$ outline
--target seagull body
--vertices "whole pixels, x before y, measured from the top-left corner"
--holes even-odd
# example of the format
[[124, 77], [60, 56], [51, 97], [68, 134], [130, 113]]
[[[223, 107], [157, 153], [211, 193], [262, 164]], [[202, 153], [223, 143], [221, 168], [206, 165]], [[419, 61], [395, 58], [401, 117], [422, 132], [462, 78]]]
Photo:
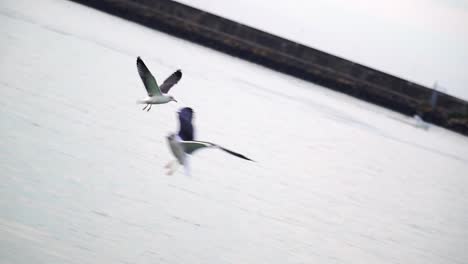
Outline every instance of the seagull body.
[[188, 163], [189, 155], [191, 155], [196, 151], [200, 149], [212, 148], [216, 148], [235, 156], [246, 160], [253, 161], [243, 155], [227, 149], [211, 142], [201, 141], [194, 140], [194, 127], [192, 123], [193, 117], [193, 110], [187, 106], [178, 111], [179, 125], [179, 132], [176, 134], [170, 134], [167, 138], [169, 146], [176, 159], [165, 166], [169, 169], [168, 175], [174, 173], [178, 165], [184, 166], [186, 175], [189, 176], [190, 174]]
[[156, 80], [144, 63], [142, 59], [138, 57], [136, 62], [139, 75], [147, 91], [148, 96], [144, 99], [136, 101], [138, 103], [147, 105], [142, 109], [149, 111], [153, 104], [163, 104], [172, 101], [178, 102], [170, 95], [166, 95], [169, 91], [182, 77], [182, 71], [178, 70], [172, 74], [159, 86], [158, 85]]

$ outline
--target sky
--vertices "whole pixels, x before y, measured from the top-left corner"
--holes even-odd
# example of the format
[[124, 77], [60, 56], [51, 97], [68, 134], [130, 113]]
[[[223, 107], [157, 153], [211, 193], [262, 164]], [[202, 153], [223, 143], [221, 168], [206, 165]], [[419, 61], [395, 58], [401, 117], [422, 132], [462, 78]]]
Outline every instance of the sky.
[[251, 0], [225, 1], [213, 0], [182, 0], [181, 2], [304, 44], [394, 75], [430, 87], [437, 81], [441, 89], [452, 95], [468, 100], [468, 29], [468, 0], [382, 0], [378, 1], [366, 0], [293, 0], [285, 1]]

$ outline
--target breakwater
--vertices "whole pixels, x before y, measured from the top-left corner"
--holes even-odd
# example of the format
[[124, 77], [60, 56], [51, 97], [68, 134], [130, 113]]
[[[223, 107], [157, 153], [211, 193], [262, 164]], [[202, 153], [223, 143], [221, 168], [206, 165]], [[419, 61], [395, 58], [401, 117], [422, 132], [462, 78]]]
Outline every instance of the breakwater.
[[468, 135], [468, 102], [452, 96], [353, 62], [259, 30], [174, 1], [166, 0], [71, 0], [97, 9], [138, 23], [215, 49], [265, 66], [358, 98], [409, 115], [419, 114], [427, 121], [458, 132]]

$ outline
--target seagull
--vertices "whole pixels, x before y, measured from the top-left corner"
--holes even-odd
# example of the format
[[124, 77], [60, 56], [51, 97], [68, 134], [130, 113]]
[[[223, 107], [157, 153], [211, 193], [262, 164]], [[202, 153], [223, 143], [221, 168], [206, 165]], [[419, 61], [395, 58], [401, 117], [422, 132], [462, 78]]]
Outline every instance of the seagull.
[[171, 150], [176, 159], [168, 163], [165, 167], [169, 169], [168, 174], [170, 175], [174, 173], [177, 168], [179, 164], [184, 166], [185, 170], [185, 174], [188, 176], [190, 175], [188, 163], [188, 155], [192, 154], [196, 151], [200, 149], [209, 148], [216, 148], [226, 152], [237, 157], [247, 160], [254, 161], [243, 155], [210, 142], [194, 140], [193, 125], [192, 126], [193, 111], [190, 107], [185, 107], [178, 112], [179, 116], [179, 120], [180, 128], [178, 134], [173, 133], [167, 136], [168, 143]]
[[192, 155], [195, 151], [206, 148], [216, 148], [235, 156], [249, 161], [254, 161], [249, 158], [241, 154], [225, 148], [219, 145], [210, 142], [193, 140], [189, 141], [180, 140], [180, 138], [175, 134], [171, 134], [167, 136], [168, 143], [171, 150], [176, 159], [165, 166], [169, 169], [168, 175], [174, 174], [178, 164], [182, 165], [184, 166], [186, 175], [189, 176], [190, 174], [188, 168], [188, 155]]
[[168, 91], [181, 79], [182, 73], [180, 69], [171, 74], [159, 87], [155, 78], [146, 66], [141, 58], [137, 57], [136, 63], [139, 75], [147, 91], [148, 97], [142, 100], [138, 100], [137, 103], [146, 105], [142, 110], [150, 111], [152, 104], [163, 104], [172, 101], [178, 102], [172, 97], [174, 96], [167, 95]]

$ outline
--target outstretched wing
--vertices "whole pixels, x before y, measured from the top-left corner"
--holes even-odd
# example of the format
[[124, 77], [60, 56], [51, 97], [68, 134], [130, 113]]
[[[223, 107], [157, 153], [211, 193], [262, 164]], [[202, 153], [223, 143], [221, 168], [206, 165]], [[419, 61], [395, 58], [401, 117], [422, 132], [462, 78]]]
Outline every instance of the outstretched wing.
[[187, 154], [191, 154], [195, 151], [199, 149], [206, 148], [215, 147], [220, 149], [226, 152], [239, 158], [246, 159], [244, 160], [254, 161], [249, 158], [241, 154], [212, 143], [208, 142], [198, 141], [183, 141], [180, 143], [184, 146], [184, 150]]
[[178, 70], [172, 74], [161, 84], [160, 89], [162, 93], [168, 93], [168, 92], [172, 86], [173, 86], [182, 78], [182, 74], [181, 70]]
[[219, 146], [218, 145], [219, 149], [220, 149], [230, 154], [235, 156], [246, 160], [253, 161], [253, 160], [241, 154], [227, 149]]
[[208, 142], [196, 141], [183, 141], [179, 142], [181, 143], [184, 149], [185, 153], [190, 154], [191, 154], [195, 151], [204, 148], [214, 147], [217, 145]]
[[136, 62], [139, 75], [142, 81], [143, 82], [149, 96], [157, 95], [161, 95], [161, 92], [157, 84], [156, 80], [144, 63], [142, 59], [138, 57]]

